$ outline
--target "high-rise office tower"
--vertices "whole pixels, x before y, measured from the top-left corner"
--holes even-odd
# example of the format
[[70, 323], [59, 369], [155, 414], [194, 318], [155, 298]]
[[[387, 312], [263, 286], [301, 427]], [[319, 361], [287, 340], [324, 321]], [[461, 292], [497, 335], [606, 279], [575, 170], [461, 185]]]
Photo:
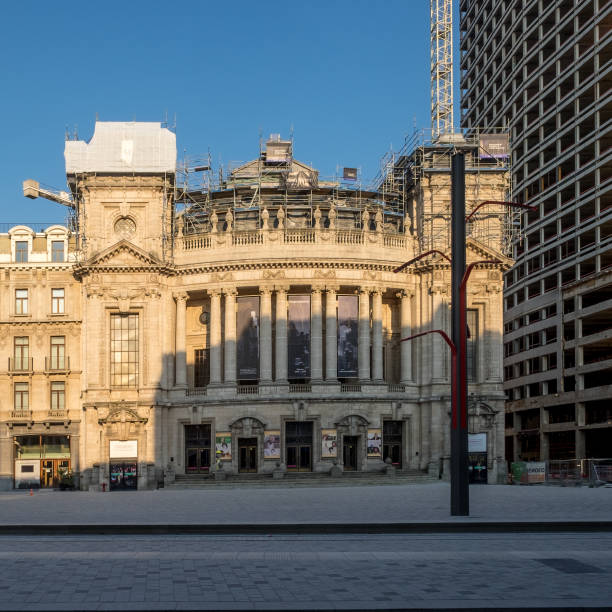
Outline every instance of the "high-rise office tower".
[[612, 0], [460, 0], [461, 75], [461, 121], [463, 128], [506, 126], [510, 128], [513, 200], [535, 206], [534, 211], [524, 212], [522, 239], [514, 245], [515, 265], [505, 278], [504, 349], [505, 390], [508, 398], [506, 420], [506, 456], [508, 460], [565, 459], [612, 456], [612, 16]]

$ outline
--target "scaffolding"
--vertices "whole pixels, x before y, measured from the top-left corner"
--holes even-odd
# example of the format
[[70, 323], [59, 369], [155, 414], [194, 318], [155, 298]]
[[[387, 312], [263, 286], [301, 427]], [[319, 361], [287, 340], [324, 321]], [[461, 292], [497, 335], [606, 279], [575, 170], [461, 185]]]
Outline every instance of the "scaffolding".
[[[505, 151], [490, 151], [487, 143], [495, 140], [503, 142], [508, 136], [508, 128], [487, 128], [486, 133], [477, 129], [464, 136], [460, 135], [433, 138], [433, 130], [418, 130], [406, 139], [398, 152], [388, 152], [381, 158], [379, 171], [374, 181], [375, 189], [388, 198], [401, 198], [405, 204], [405, 223], [407, 230], [417, 239], [421, 253], [435, 248], [446, 252], [450, 247], [450, 225], [451, 217], [450, 182], [451, 157], [458, 149], [466, 154], [466, 202], [468, 214], [479, 204], [492, 198], [486, 196], [487, 185], [492, 181], [503, 182], [501, 186], [506, 200], [511, 200], [510, 158]], [[513, 243], [520, 234], [522, 216], [519, 211], [491, 204], [480, 208], [466, 228], [469, 237], [510, 257]]]

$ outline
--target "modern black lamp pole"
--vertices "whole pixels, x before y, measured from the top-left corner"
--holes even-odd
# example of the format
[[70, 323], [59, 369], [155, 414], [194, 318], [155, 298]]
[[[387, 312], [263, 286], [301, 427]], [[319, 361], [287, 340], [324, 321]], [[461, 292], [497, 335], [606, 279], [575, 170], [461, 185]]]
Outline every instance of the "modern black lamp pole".
[[465, 153], [457, 152], [452, 155], [451, 170], [452, 243], [451, 253], [452, 287], [452, 341], [458, 351], [454, 366], [457, 370], [453, 373], [456, 384], [454, 391], [456, 395], [455, 409], [451, 415], [451, 516], [469, 516], [467, 401], [467, 370], [466, 347], [467, 321], [466, 310], [461, 304], [461, 288], [466, 266], [465, 180]]

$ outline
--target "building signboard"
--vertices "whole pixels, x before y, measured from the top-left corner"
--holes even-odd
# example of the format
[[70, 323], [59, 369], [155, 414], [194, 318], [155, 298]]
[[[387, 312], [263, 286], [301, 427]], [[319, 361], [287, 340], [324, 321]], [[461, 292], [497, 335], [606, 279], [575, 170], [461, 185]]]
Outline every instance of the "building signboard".
[[487, 433], [479, 433], [477, 434], [468, 434], [468, 453], [487, 453]]
[[288, 327], [287, 331], [288, 351], [288, 375], [289, 379], [305, 379], [310, 378], [310, 295], [290, 295], [288, 298]]
[[109, 455], [111, 459], [128, 458], [134, 458], [138, 457], [137, 440], [111, 440], [110, 442]]
[[355, 295], [339, 295], [338, 300], [338, 349], [337, 370], [339, 378], [356, 378], [358, 375], [358, 297]]
[[246, 296], [237, 298], [237, 375], [239, 380], [254, 380], [258, 379], [259, 371], [259, 296]]
[[264, 459], [280, 459], [280, 431], [276, 430], [277, 431], [264, 431]]
[[505, 159], [509, 158], [509, 139], [507, 134], [481, 134], [479, 141], [479, 159]]

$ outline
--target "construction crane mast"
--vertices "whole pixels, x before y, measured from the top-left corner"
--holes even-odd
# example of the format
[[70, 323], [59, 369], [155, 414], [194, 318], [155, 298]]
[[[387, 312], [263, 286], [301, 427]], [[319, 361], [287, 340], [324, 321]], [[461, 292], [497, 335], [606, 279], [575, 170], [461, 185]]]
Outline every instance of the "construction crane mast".
[[431, 113], [432, 135], [433, 141], [445, 134], [453, 134], [453, 62], [452, 39], [452, 0], [430, 0], [431, 72]]

